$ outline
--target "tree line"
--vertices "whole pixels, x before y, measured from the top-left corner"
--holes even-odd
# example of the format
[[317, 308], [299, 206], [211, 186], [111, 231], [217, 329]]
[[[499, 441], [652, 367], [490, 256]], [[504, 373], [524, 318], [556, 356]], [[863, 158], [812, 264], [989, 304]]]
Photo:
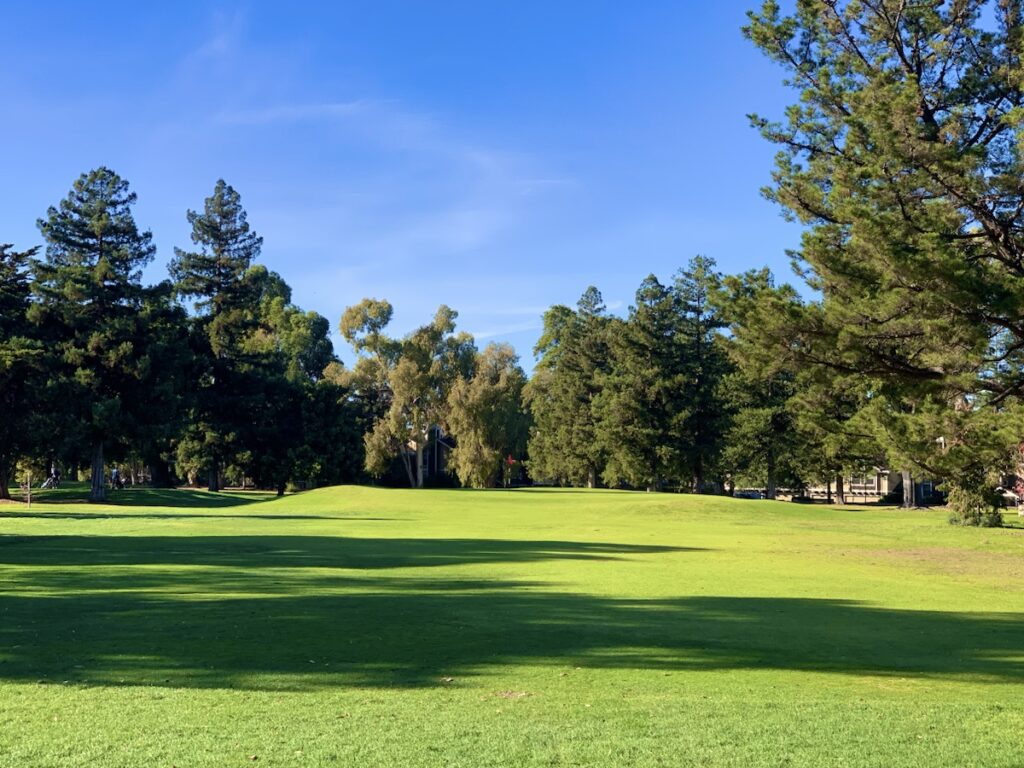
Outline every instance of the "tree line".
[[398, 466], [410, 487], [423, 487], [424, 454], [439, 428], [454, 440], [450, 466], [462, 485], [484, 487], [515, 479], [596, 486], [720, 491], [737, 483], [798, 487], [810, 476], [795, 457], [808, 438], [796, 438], [785, 375], [759, 389], [753, 367], [737, 364], [742, 345], [726, 331], [744, 298], [731, 297], [712, 260], [697, 256], [666, 288], [652, 275], [643, 282], [626, 319], [608, 315], [596, 288], [587, 289], [575, 310], [557, 305], [545, 313], [537, 370], [529, 381], [512, 347], [494, 343], [479, 351], [470, 335], [456, 330], [457, 313], [443, 304], [430, 321], [400, 338], [387, 333], [394, 308], [385, 300], [367, 299], [345, 311], [338, 327], [355, 352], [354, 365], [346, 368], [334, 353], [328, 319], [295, 306], [285, 279], [258, 263], [263, 241], [251, 228], [237, 191], [221, 180], [199, 210], [187, 210], [192, 244], [174, 249], [165, 281], [145, 285], [141, 271], [155, 256], [151, 233], [137, 227], [132, 209], [137, 197], [115, 172], [101, 167], [77, 179], [67, 197], [37, 222], [45, 247], [26, 251], [0, 248], [3, 310], [0, 343], [3, 407], [0, 437], [0, 493], [6, 494], [18, 461], [88, 467], [92, 500], [103, 500], [108, 464], [130, 461], [150, 466], [154, 483], [191, 482], [216, 490], [227, 480], [283, 491], [288, 483], [328, 484], [389, 475]]
[[46, 246], [23, 251], [0, 245], [0, 498], [7, 498], [19, 462], [39, 467], [89, 468], [92, 501], [106, 498], [107, 465], [124, 461], [149, 467], [155, 484], [201, 483], [216, 492], [228, 481], [284, 491], [289, 483], [330, 484], [387, 476], [397, 462], [403, 467], [410, 486], [423, 486], [423, 453], [439, 426], [459, 436], [452, 466], [464, 485], [487, 486], [510, 472], [505, 458], [522, 465], [529, 421], [521, 406], [526, 377], [511, 346], [493, 343], [480, 352], [468, 334], [454, 332], [457, 313], [443, 305], [429, 323], [399, 339], [385, 334], [393, 309], [387, 301], [368, 299], [344, 312], [339, 328], [357, 354], [349, 370], [334, 353], [328, 319], [295, 306], [285, 279], [258, 263], [263, 241], [251, 228], [237, 191], [220, 180], [200, 211], [188, 210], [192, 245], [174, 250], [166, 280], [152, 286], [142, 283], [143, 269], [155, 256], [151, 233], [138, 228], [131, 210], [137, 198], [126, 181], [108, 168], [95, 169], [77, 179], [67, 197], [36, 222]]
[[0, 387], [3, 411], [0, 420], [0, 496], [6, 497], [18, 461], [91, 467], [91, 500], [105, 498], [105, 465], [110, 461], [139, 461], [151, 468], [154, 483], [165, 484], [175, 479], [196, 481], [201, 474], [215, 491], [226, 477], [247, 478], [257, 485], [282, 490], [293, 477], [337, 483], [357, 477], [361, 456], [358, 404], [345, 397], [325, 318], [294, 306], [288, 284], [256, 261], [263, 242], [250, 228], [237, 192], [221, 180], [200, 211], [188, 211], [192, 245], [174, 251], [167, 279], [153, 286], [142, 283], [142, 270], [155, 256], [151, 232], [139, 230], [131, 209], [137, 198], [126, 181], [108, 168], [99, 168], [77, 179], [67, 197], [37, 222], [46, 248], [20, 251], [0, 246]]
[[785, 350], [764, 339], [824, 306], [804, 302], [792, 286], [777, 286], [767, 269], [725, 277], [708, 257], [696, 256], [665, 285], [653, 274], [641, 283], [625, 318], [609, 314], [596, 287], [587, 288], [574, 308], [556, 304], [544, 314], [535, 373], [528, 379], [509, 344], [491, 344], [479, 351], [470, 335], [456, 330], [457, 313], [443, 304], [429, 322], [403, 336], [388, 335], [393, 308], [388, 301], [368, 298], [344, 311], [338, 328], [356, 354], [349, 368], [334, 353], [326, 317], [296, 307], [285, 279], [258, 263], [263, 240], [251, 229], [238, 192], [220, 180], [200, 211], [188, 210], [192, 245], [175, 249], [165, 282], [144, 285], [141, 270], [154, 256], [152, 236], [133, 221], [135, 195], [115, 172], [102, 167], [78, 178], [68, 196], [37, 222], [46, 247], [22, 252], [0, 247], [3, 310], [0, 346], [4, 417], [0, 427], [0, 493], [5, 493], [18, 460], [89, 467], [92, 500], [105, 498], [105, 466], [111, 461], [139, 461], [151, 468], [155, 484], [186, 481], [219, 490], [226, 479], [283, 492], [288, 483], [328, 484], [403, 473], [408, 486], [423, 487], [424, 454], [439, 429], [454, 439], [450, 468], [463, 486], [486, 487], [517, 479], [556, 484], [715, 493], [756, 486], [772, 498], [781, 486], [793, 494], [813, 483], [835, 483], [837, 501], [843, 501], [843, 476], [904, 459], [887, 448], [865, 381], [828, 365], [809, 365], [792, 339]]
[[[799, 95], [778, 121], [752, 114], [751, 123], [780, 151], [765, 195], [803, 228], [800, 246], [791, 253], [794, 268], [809, 290], [807, 298], [763, 271], [722, 278], [707, 291], [725, 329], [722, 355], [734, 368], [721, 376], [718, 450], [700, 450], [699, 430], [688, 430], [689, 444], [658, 442], [658, 450], [645, 456], [629, 439], [675, 423], [667, 415], [654, 426], [648, 418], [658, 408], [680, 420], [694, 412], [708, 381], [692, 377], [703, 359], [694, 345], [688, 360], [692, 405], [665, 400], [628, 370], [629, 346], [643, 350], [645, 332], [634, 342], [615, 319], [601, 320], [592, 297], [585, 297], [575, 316], [547, 317], [546, 333], [556, 363], [563, 338], [568, 340], [568, 365], [595, 371], [575, 397], [589, 415], [565, 433], [581, 449], [563, 461], [551, 447], [552, 466], [580, 481], [582, 474], [658, 485], [667, 459], [698, 489], [710, 458], [717, 456], [719, 476], [737, 477], [756, 469], [770, 491], [773, 482], [844, 475], [875, 464], [901, 470], [906, 505], [912, 505], [912, 477], [924, 476], [943, 481], [954, 523], [999, 526], [1001, 494], [1009, 489], [1024, 498], [1024, 79], [1024, 9], [1018, 0], [907, 3], [900, 0], [803, 0], [787, 15], [775, 0], [750, 13], [743, 34], [786, 73], [786, 84]], [[603, 365], [571, 336], [603, 322], [613, 327]], [[541, 368], [536, 383], [539, 398], [571, 398], [561, 382]], [[652, 283], [650, 296], [637, 295], [636, 330], [664, 294]], [[657, 407], [630, 415], [630, 386]], [[655, 368], [679, 376], [677, 364], [659, 361]], [[629, 466], [643, 455], [642, 472]], [[698, 327], [694, 312], [686, 328]]]
[[46, 247], [23, 252], [2, 247], [4, 417], [0, 445], [0, 491], [5, 493], [18, 459], [89, 467], [92, 500], [105, 498], [105, 468], [110, 462], [137, 461], [152, 468], [154, 482], [188, 481], [217, 491], [227, 479], [283, 492], [289, 482], [323, 484], [386, 476], [398, 465], [410, 486], [423, 487], [424, 454], [439, 428], [455, 440], [450, 465], [461, 484], [482, 488], [525, 475], [540, 482], [716, 492], [740, 484], [798, 488], [830, 469], [806, 459], [820, 449], [792, 411], [798, 371], [765, 365], [731, 329], [743, 316], [743, 307], [771, 288], [768, 273], [723, 279], [709, 258], [697, 257], [665, 287], [652, 275], [641, 284], [627, 318], [609, 316], [595, 287], [587, 289], [575, 310], [558, 305], [545, 312], [536, 373], [530, 381], [507, 343], [478, 350], [470, 334], [456, 331], [457, 313], [443, 304], [428, 323], [399, 338], [387, 333], [394, 308], [385, 300], [367, 299], [345, 311], [338, 327], [357, 355], [348, 369], [334, 354], [328, 319], [295, 306], [285, 279], [258, 263], [263, 240], [251, 229], [238, 192], [221, 180], [199, 210], [187, 211], [192, 244], [174, 250], [166, 281], [144, 285], [141, 271], [155, 256], [151, 232], [139, 230], [131, 210], [137, 198], [124, 179], [105, 167], [80, 176], [66, 198], [37, 222]]
[[737, 488], [757, 488], [773, 499], [781, 487], [796, 496], [812, 485], [835, 485], [837, 501], [844, 502], [843, 477], [873, 470], [887, 462], [884, 447], [870, 431], [838, 431], [834, 414], [847, 404], [827, 370], [798, 365], [748, 337], [748, 323], [761, 321], [756, 315], [800, 306], [799, 296], [791, 286], [777, 287], [767, 269], [726, 277], [715, 270], [714, 260], [698, 255], [666, 285], [652, 274], [643, 281], [625, 318], [609, 314], [596, 287], [587, 288], [574, 309], [557, 305], [545, 313], [537, 369], [524, 392], [533, 423], [528, 449], [533, 476], [566, 484], [729, 494]]
[[0, 408], [0, 494], [19, 459], [56, 456], [93, 466], [93, 498], [102, 498], [103, 462], [132, 455], [215, 487], [227, 476], [281, 489], [288, 481], [333, 482], [400, 469], [411, 486], [423, 485], [423, 456], [440, 427], [455, 438], [452, 465], [463, 485], [488, 485], [524, 468], [535, 481], [713, 492], [750, 484], [773, 492], [831, 480], [842, 499], [842, 477], [880, 465], [902, 470], [906, 494], [915, 475], [944, 480], [956, 522], [997, 525], [997, 492], [1008, 476], [1024, 477], [1024, 83], [1019, 76], [1024, 35], [1020, 1], [972, 0], [957, 3], [803, 0], [789, 16], [770, 0], [750, 16], [743, 34], [784, 71], [797, 96], [780, 121], [752, 115], [753, 125], [780, 151], [766, 196], [803, 227], [800, 246], [790, 254], [806, 295], [762, 270], [725, 276], [706, 257], [695, 258], [665, 285], [652, 275], [641, 284], [626, 317], [609, 315], [596, 288], [587, 289], [576, 307], [554, 306], [545, 313], [536, 371], [528, 381], [512, 348], [499, 344], [479, 351], [470, 336], [456, 331], [457, 313], [443, 305], [432, 320], [401, 338], [387, 334], [392, 305], [370, 298], [344, 312], [339, 330], [357, 353], [352, 367], [341, 366], [328, 340], [329, 320], [294, 306], [285, 280], [257, 263], [262, 241], [250, 230], [236, 192], [221, 181], [200, 212], [189, 211], [193, 245], [175, 252], [168, 281], [143, 286], [140, 271], [155, 256], [150, 234], [136, 228], [128, 184], [106, 168], [85, 175], [39, 223], [45, 250], [0, 249]]

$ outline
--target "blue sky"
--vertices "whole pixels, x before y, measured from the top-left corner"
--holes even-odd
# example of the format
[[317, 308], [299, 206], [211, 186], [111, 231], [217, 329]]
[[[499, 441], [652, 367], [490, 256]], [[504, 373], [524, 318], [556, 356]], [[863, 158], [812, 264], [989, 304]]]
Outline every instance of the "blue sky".
[[[395, 304], [394, 332], [404, 332], [428, 319], [441, 302], [460, 311], [459, 327], [486, 341], [509, 340], [530, 369], [542, 311], [553, 303], [573, 304], [588, 284], [598, 285], [611, 309], [624, 313], [639, 282], [652, 271], [665, 281], [695, 253], [707, 254], [729, 273], [767, 264], [788, 280], [786, 249], [796, 246], [800, 232], [758, 193], [770, 177], [774, 149], [747, 125], [747, 112], [778, 116], [792, 96], [781, 85], [782, 74], [741, 37], [740, 28], [755, 0], [608, 2], [518, 2], [51, 3], [7, 1], [0, 8], [1, 168], [0, 241], [26, 247], [40, 242], [35, 222], [85, 170], [107, 164], [130, 181], [139, 198], [135, 219], [154, 233], [159, 255], [146, 277], [163, 280], [173, 247], [189, 244], [185, 208], [198, 208], [221, 176], [240, 191], [252, 225], [264, 238], [263, 261], [293, 285], [295, 302], [337, 321], [344, 307], [370, 295]], [[337, 352], [350, 363], [353, 354], [336, 336]]]

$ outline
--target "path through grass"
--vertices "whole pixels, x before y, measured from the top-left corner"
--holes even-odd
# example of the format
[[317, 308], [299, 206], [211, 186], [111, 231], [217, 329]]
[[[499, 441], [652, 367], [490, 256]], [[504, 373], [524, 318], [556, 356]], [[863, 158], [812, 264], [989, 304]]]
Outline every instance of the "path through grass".
[[124, 491], [108, 507], [75, 503], [75, 491], [61, 491], [42, 504], [0, 506], [0, 766], [231, 766], [437, 766], [1024, 766], [1024, 531], [948, 527], [941, 512], [825, 508], [705, 497], [541, 490], [503, 492], [406, 491], [338, 487], [277, 500], [257, 495]]

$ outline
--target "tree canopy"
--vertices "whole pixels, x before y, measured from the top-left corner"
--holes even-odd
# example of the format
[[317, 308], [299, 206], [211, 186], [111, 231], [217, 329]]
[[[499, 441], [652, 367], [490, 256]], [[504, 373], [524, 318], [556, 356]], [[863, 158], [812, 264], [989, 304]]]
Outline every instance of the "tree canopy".
[[[949, 3], [800, 1], [794, 14], [783, 15], [777, 2], [767, 2], [751, 16], [745, 35], [784, 69], [799, 98], [778, 123], [755, 115], [754, 122], [780, 150], [769, 195], [806, 226], [796, 261], [811, 287], [821, 294], [820, 308], [799, 318], [785, 331], [805, 364], [827, 366], [862, 380], [861, 389], [871, 394], [864, 407], [891, 461], [971, 486], [988, 470], [1003, 468], [1022, 423], [1019, 399], [1024, 387], [1024, 328], [1020, 321], [1024, 299], [1024, 169], [1020, 152], [1022, 85], [1019, 75], [1022, 34], [1020, 3], [977, 0]], [[1011, 430], [990, 429], [994, 412], [1000, 424], [1016, 424]]]

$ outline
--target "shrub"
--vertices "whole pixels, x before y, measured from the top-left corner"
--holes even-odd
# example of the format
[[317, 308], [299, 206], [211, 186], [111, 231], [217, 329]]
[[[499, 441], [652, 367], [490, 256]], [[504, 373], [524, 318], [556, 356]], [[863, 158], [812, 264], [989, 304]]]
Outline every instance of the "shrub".
[[999, 506], [1001, 501], [998, 493], [979, 484], [972, 484], [967, 487], [950, 483], [947, 504], [950, 511], [949, 522], [958, 525], [986, 527], [1002, 527], [1003, 521]]

